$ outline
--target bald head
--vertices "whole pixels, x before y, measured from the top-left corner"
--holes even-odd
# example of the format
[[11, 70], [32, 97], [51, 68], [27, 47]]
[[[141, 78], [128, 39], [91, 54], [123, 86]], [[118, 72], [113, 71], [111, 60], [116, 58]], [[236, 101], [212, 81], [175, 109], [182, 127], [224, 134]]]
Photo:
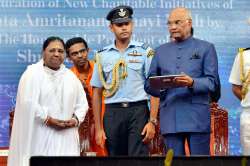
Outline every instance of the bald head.
[[191, 17], [191, 13], [188, 9], [181, 7], [180, 8], [176, 8], [171, 11], [169, 17], [169, 19], [179, 17], [177, 18], [188, 19], [192, 19]]
[[191, 36], [192, 20], [191, 16], [191, 12], [187, 9], [182, 7], [178, 8], [176, 8], [171, 11], [168, 20], [168, 26], [171, 37], [177, 42], [182, 41], [186, 39]]

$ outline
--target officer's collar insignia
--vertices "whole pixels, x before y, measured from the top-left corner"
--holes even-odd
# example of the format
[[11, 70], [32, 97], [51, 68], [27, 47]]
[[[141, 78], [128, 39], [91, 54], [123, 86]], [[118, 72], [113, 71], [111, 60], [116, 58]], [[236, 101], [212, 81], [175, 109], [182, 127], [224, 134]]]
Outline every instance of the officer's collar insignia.
[[201, 58], [199, 54], [195, 52], [191, 57], [190, 59], [200, 59]]
[[99, 50], [96, 52], [98, 53], [102, 52], [107, 49], [104, 48]]
[[147, 57], [151, 57], [155, 55], [155, 53], [153, 49], [150, 49], [147, 55]]
[[121, 8], [119, 12], [118, 11], [119, 16], [124, 17], [126, 14], [126, 10], [125, 12], [123, 8]]
[[149, 45], [145, 43], [141, 46], [145, 51], [148, 47], [149, 47]]
[[127, 54], [130, 56], [142, 56], [142, 54], [137, 52], [135, 49], [134, 51]]

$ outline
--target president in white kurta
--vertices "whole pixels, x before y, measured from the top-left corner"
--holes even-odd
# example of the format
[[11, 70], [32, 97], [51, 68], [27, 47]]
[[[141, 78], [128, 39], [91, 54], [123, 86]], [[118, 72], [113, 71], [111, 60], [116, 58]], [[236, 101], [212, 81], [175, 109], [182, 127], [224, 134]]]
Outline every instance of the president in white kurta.
[[88, 106], [86, 98], [82, 85], [76, 76], [62, 64], [64, 60], [64, 41], [57, 37], [50, 37], [44, 42], [43, 49], [43, 59], [37, 63], [27, 67], [20, 80], [18, 88], [14, 120], [10, 144], [10, 148], [8, 160], [8, 166], [29, 166], [29, 158], [32, 156], [79, 156], [80, 154], [79, 138], [78, 133], [78, 126], [83, 120], [88, 109]]

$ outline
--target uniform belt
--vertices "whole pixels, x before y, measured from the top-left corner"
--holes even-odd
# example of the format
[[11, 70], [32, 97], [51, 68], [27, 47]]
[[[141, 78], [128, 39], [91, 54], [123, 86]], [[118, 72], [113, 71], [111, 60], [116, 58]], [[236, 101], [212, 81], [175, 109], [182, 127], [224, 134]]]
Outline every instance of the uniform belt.
[[146, 105], [147, 104], [147, 100], [141, 100], [143, 101], [131, 102], [127, 102], [113, 103], [106, 104], [106, 106], [113, 107], [120, 107], [125, 108], [141, 105]]

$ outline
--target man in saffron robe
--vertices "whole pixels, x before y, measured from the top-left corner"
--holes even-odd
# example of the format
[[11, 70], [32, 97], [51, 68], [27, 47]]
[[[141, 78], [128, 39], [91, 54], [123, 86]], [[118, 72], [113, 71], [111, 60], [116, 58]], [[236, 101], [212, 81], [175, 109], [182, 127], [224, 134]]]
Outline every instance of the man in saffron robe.
[[69, 39], [66, 43], [66, 49], [68, 58], [72, 61], [74, 65], [71, 69], [76, 76], [78, 77], [82, 84], [86, 93], [88, 102], [89, 104], [89, 109], [86, 117], [84, 121], [80, 126], [79, 130], [81, 146], [81, 154], [84, 155], [88, 155], [85, 153], [92, 152], [96, 152], [97, 157], [98, 156], [104, 156], [106, 155], [105, 150], [96, 144], [95, 140], [94, 121], [92, 107], [92, 85], [91, 87], [90, 82], [92, 75], [93, 71], [94, 63], [93, 61], [88, 60], [88, 54], [89, 50], [87, 42], [82, 38], [80, 37], [74, 37], [76, 38]]

